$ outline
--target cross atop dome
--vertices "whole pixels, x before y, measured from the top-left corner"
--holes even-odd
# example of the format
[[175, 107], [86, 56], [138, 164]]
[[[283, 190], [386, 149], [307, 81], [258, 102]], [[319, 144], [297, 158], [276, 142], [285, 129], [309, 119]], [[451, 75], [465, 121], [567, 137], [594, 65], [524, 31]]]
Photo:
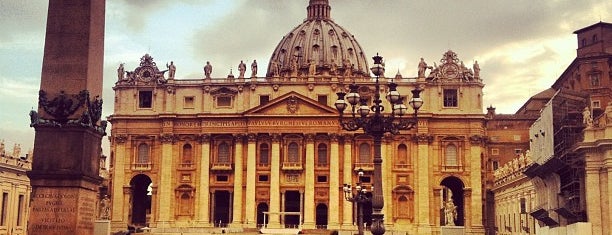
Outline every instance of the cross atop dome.
[[307, 20], [329, 19], [331, 19], [330, 14], [331, 6], [330, 8], [329, 1], [327, 0], [310, 0], [307, 9], [308, 16]]

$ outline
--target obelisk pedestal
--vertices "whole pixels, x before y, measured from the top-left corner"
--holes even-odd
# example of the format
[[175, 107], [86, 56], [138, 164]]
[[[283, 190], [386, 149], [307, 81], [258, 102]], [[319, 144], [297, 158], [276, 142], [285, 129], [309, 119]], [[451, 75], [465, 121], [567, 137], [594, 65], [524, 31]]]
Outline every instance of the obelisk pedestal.
[[102, 103], [101, 97], [104, 44], [104, 26], [105, 0], [82, 1], [78, 0], [49, 0], [46, 34], [38, 111], [30, 111], [31, 126], [35, 128], [34, 156], [32, 170], [28, 172], [32, 188], [28, 234], [40, 234], [53, 235], [58, 234], [88, 235], [93, 234], [98, 188], [102, 180], [99, 174], [101, 150], [101, 139], [105, 135], [106, 121], [101, 121]]

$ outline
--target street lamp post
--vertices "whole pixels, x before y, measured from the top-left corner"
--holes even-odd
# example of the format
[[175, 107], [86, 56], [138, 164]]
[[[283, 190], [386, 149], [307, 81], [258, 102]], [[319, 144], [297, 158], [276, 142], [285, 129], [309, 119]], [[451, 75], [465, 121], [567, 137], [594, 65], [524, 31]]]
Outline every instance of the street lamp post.
[[344, 184], [343, 188], [345, 199], [357, 205], [358, 211], [357, 217], [358, 229], [358, 234], [363, 235], [364, 228], [363, 227], [364, 223], [363, 218], [363, 207], [366, 202], [370, 201], [370, 198], [366, 195], [367, 191], [363, 185], [361, 179], [364, 174], [362, 169], [358, 169], [358, 181], [355, 187], [355, 193], [353, 193], [352, 186], [349, 184]]
[[[389, 90], [386, 97], [391, 104], [392, 110], [388, 115], [383, 114], [384, 108], [381, 104], [379, 77], [383, 75], [385, 70], [382, 56], [377, 55], [373, 57], [374, 65], [371, 69], [372, 73], [376, 76], [375, 85], [375, 92], [372, 106], [368, 106], [367, 99], [361, 98], [358, 92], [359, 86], [353, 83], [349, 86], [350, 92], [347, 94], [341, 91], [337, 93], [338, 99], [335, 103], [336, 108], [340, 114], [339, 121], [342, 128], [348, 131], [355, 131], [359, 129], [363, 129], [365, 134], [372, 136], [374, 141], [374, 157], [373, 161], [374, 169], [374, 176], [373, 174], [374, 185], [378, 186], [373, 189], [373, 194], [371, 199], [372, 205], [372, 222], [370, 232], [375, 235], [381, 235], [385, 233], [384, 223], [383, 225], [384, 217], [382, 210], [384, 204], [381, 167], [382, 160], [381, 155], [381, 146], [382, 138], [385, 133], [399, 134], [401, 130], [408, 130], [416, 127], [417, 123], [417, 112], [424, 102], [420, 97], [421, 89], [417, 87], [411, 91], [413, 95], [408, 103], [413, 108], [414, 112], [413, 118], [403, 118], [408, 108], [403, 103], [403, 99], [397, 89], [397, 84], [392, 81], [388, 84]], [[351, 118], [343, 118], [344, 111], [347, 107], [347, 101], [351, 106]], [[375, 112], [370, 115], [370, 111]]]

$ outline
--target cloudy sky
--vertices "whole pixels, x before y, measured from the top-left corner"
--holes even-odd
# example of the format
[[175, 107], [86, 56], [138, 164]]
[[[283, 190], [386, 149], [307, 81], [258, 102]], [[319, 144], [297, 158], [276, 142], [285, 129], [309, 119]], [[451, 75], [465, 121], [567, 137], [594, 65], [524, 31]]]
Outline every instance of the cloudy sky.
[[[540, 1], [524, 0], [502, 1], [477, 0], [459, 1], [451, 0], [429, 1], [387, 0], [330, 0], [332, 18], [356, 37], [369, 58], [378, 52], [385, 58], [388, 76], [393, 76], [398, 69], [404, 77], [416, 77], [418, 59], [422, 57], [429, 63], [439, 62], [444, 52], [451, 48], [469, 66], [478, 59], [485, 86], [484, 104], [496, 107], [498, 113], [513, 113], [532, 95], [551, 86], [575, 56], [577, 44], [573, 31], [600, 21], [612, 22], [612, 0], [558, 0]], [[265, 71], [270, 55], [283, 36], [305, 19], [308, 0], [106, 0], [106, 25], [104, 69], [104, 117], [112, 114], [113, 86], [116, 79], [116, 67], [123, 62], [128, 71], [137, 67], [141, 56], [148, 52], [161, 67], [171, 60], [177, 65], [176, 78], [201, 78], [204, 61], [211, 61], [214, 67], [213, 77], [224, 77], [241, 61], [259, 60], [260, 71]], [[24, 153], [33, 146], [34, 131], [29, 125], [28, 113], [32, 107], [36, 108], [41, 74], [47, 10], [47, 2], [38, 0], [0, 0], [0, 104], [0, 140], [4, 139], [8, 149], [12, 149], [13, 143], [21, 143]]]

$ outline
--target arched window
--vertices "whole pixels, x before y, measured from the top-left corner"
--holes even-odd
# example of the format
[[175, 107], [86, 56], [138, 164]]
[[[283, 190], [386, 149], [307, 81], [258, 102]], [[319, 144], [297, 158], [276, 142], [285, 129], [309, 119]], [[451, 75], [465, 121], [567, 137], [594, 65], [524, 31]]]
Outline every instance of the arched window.
[[261, 145], [260, 143], [259, 156], [259, 164], [264, 165], [268, 165], [269, 163], [269, 148], [268, 144], [264, 143], [262, 143]]
[[327, 157], [327, 145], [323, 143], [322, 143], [318, 145], [318, 150], [317, 161], [318, 165], [323, 166], [327, 166], [328, 162]]
[[142, 143], [138, 145], [138, 150], [137, 163], [149, 163], [149, 147], [147, 144], [143, 143]]
[[447, 166], [456, 166], [458, 165], [457, 156], [457, 147], [453, 144], [449, 144], [446, 146], [445, 153], [445, 162]]
[[362, 163], [370, 163], [371, 161], [370, 145], [366, 143], [362, 143], [359, 147], [359, 162]]
[[218, 147], [218, 163], [230, 163], [230, 153], [229, 146], [226, 142], [222, 142]]
[[291, 142], [288, 146], [288, 162], [296, 163], [299, 162], [299, 151], [298, 144], [294, 142]]
[[189, 144], [185, 144], [183, 147], [183, 155], [182, 159], [183, 163], [192, 163], [192, 146]]
[[399, 145], [398, 145], [396, 158], [397, 158], [395, 163], [401, 165], [406, 165], [410, 164], [410, 162], [408, 158], [408, 152], [407, 147], [405, 144], [401, 144]]

